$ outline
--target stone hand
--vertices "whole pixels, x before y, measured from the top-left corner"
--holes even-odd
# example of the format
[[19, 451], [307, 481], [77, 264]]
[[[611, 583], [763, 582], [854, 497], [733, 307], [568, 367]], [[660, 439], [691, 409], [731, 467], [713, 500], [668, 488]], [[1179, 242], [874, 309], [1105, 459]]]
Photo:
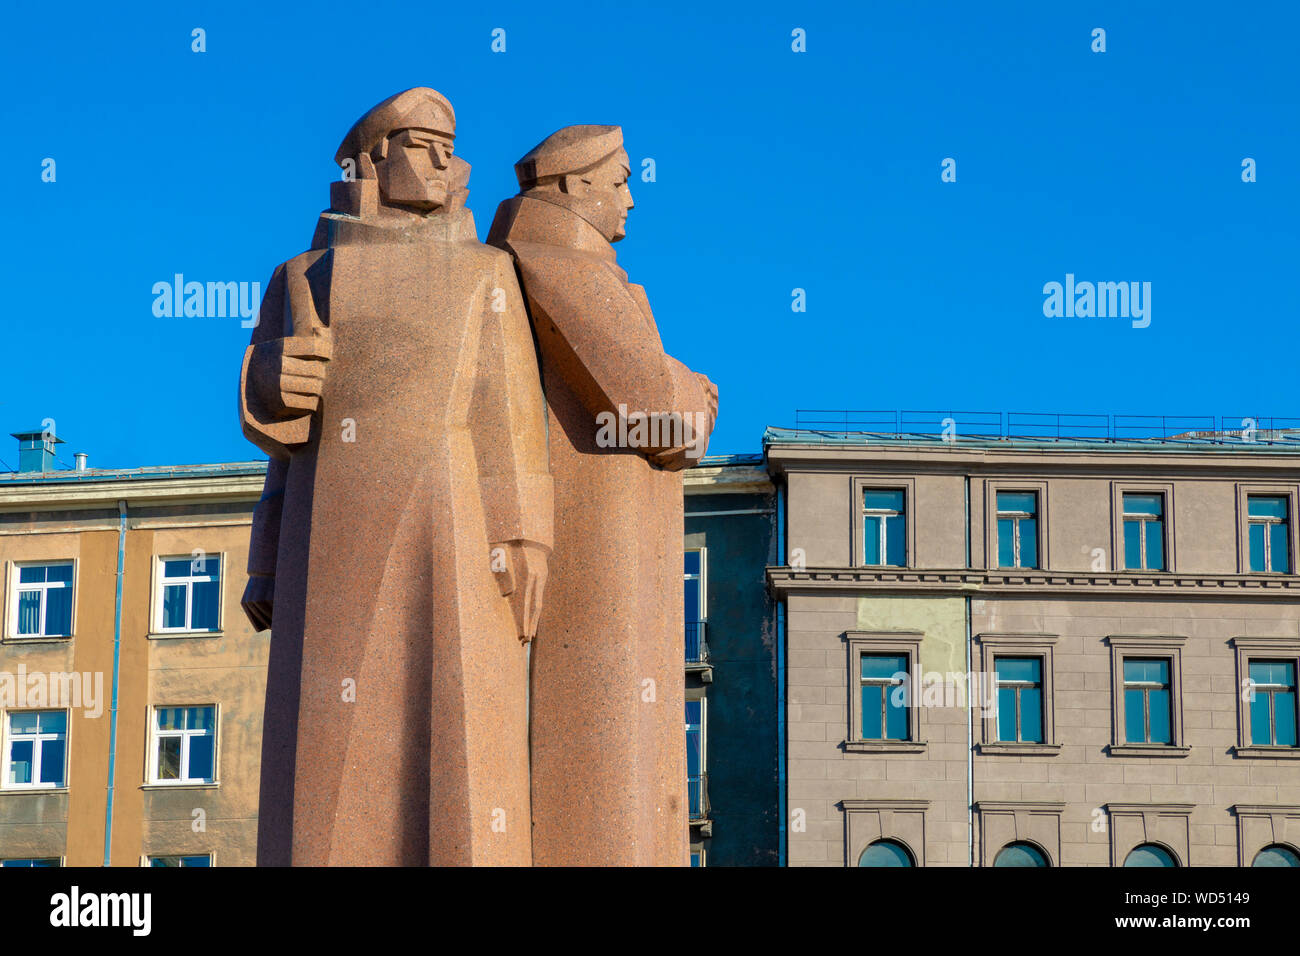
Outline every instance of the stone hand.
[[[535, 638], [542, 605], [542, 599], [548, 572], [549, 548], [528, 541], [511, 541], [492, 546], [493, 568], [500, 593], [510, 598], [518, 636], [525, 644]], [[503, 549], [506, 559], [498, 564], [495, 557]]]
[[284, 338], [278, 385], [281, 403], [288, 410], [302, 412], [313, 412], [318, 408], [324, 381], [326, 363], [330, 360], [332, 353], [332, 343], [327, 333], [309, 336], [297, 336]]
[[262, 575], [250, 575], [248, 582], [241, 600], [241, 605], [250, 622], [258, 632], [271, 629], [274, 591], [274, 577]]

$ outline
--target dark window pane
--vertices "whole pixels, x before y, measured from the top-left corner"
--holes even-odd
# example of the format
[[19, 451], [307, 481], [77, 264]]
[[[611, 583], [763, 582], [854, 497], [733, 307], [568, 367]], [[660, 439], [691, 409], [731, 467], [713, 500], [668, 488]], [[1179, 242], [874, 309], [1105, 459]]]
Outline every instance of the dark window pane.
[[37, 714], [37, 725], [41, 734], [62, 734], [66, 732], [67, 712], [62, 710], [43, 711]]
[[1036, 514], [1036, 505], [1037, 495], [1033, 492], [999, 492], [997, 496], [997, 511], [1002, 512], [1024, 512], [1030, 514]]
[[1150, 743], [1172, 743], [1171, 727], [1170, 693], [1166, 690], [1149, 690], [1148, 697], [1150, 736]]
[[72, 600], [72, 588], [68, 587], [51, 588], [47, 593], [46, 614], [44, 634], [51, 636], [69, 636], [71, 632]]
[[197, 583], [193, 584], [193, 606], [191, 618], [191, 627], [195, 630], [216, 630], [218, 621], [218, 606], [220, 590], [219, 581]]
[[905, 702], [906, 697], [902, 687], [890, 688], [886, 713], [886, 738], [894, 740], [908, 740], [908, 729], [907, 710]]
[[1136, 494], [1125, 494], [1123, 498], [1123, 509], [1125, 514], [1135, 514], [1159, 516], [1163, 514], [1163, 496], [1159, 494], [1148, 495]]
[[1146, 568], [1150, 570], [1161, 570], [1165, 568], [1163, 541], [1163, 521], [1147, 521], [1145, 525], [1146, 535]]
[[168, 780], [180, 778], [180, 762], [181, 742], [180, 737], [172, 736], [160, 738], [158, 744], [158, 779]]
[[1039, 743], [1043, 742], [1042, 717], [1042, 692], [1039, 687], [1021, 689], [1021, 737], [1022, 741]]
[[1288, 526], [1284, 522], [1270, 525], [1270, 544], [1271, 572], [1289, 573], [1290, 569], [1289, 540]]
[[1292, 692], [1274, 692], [1274, 701], [1276, 736], [1275, 744], [1283, 746], [1297, 746], [1297, 723], [1296, 694]]
[[213, 777], [213, 756], [215, 737], [211, 734], [191, 736], [189, 743], [189, 771], [187, 776], [192, 779], [200, 779], [210, 781]]
[[998, 853], [993, 865], [997, 867], [1048, 867], [1047, 860], [1039, 850], [1027, 844], [1021, 843], [1013, 843], [1005, 847]]
[[41, 782], [62, 786], [63, 781], [65, 750], [65, 743], [63, 739], [41, 741]]
[[997, 521], [998, 547], [998, 566], [1004, 568], [1014, 567], [1014, 524], [1012, 520], [1003, 518]]
[[1145, 844], [1137, 847], [1128, 854], [1123, 865], [1127, 867], [1172, 867], [1176, 865], [1171, 855], [1164, 849], [1152, 844]]
[[20, 591], [18, 598], [18, 635], [40, 635], [40, 607], [41, 591]]
[[896, 675], [905, 674], [907, 670], [907, 658], [902, 656], [863, 654], [862, 659], [862, 671], [861, 675], [863, 678], [894, 679]]
[[27, 740], [17, 740], [10, 743], [10, 773], [8, 783], [13, 784], [28, 784], [32, 782], [33, 746], [33, 741]]
[[1261, 850], [1256, 856], [1252, 864], [1253, 867], [1300, 867], [1300, 856], [1291, 848], [1275, 845]]
[[47, 570], [46, 566], [28, 566], [19, 568], [19, 584], [41, 583], [46, 581]]
[[1268, 517], [1280, 519], [1287, 519], [1287, 498], [1283, 496], [1252, 496], [1248, 496], [1248, 517]]
[[876, 685], [864, 685], [861, 690], [862, 704], [862, 733], [863, 739], [873, 740], [882, 738], [882, 696], [889, 691], [887, 687]]
[[210, 867], [210, 857], [206, 855], [200, 856], [187, 856], [182, 858], [181, 863], [181, 867]]
[[167, 628], [183, 628], [186, 624], [186, 609], [187, 587], [183, 585], [168, 585], [164, 589], [163, 626]]
[[1020, 568], [1038, 568], [1037, 541], [1037, 523], [1035, 518], [1020, 519]]
[[1129, 743], [1142, 743], [1147, 742], [1144, 722], [1143, 692], [1139, 690], [1127, 690], [1124, 694], [1125, 720], [1125, 740]]
[[14, 734], [27, 734], [37, 732], [39, 713], [32, 711], [24, 712], [10, 713], [10, 731]]
[[864, 508], [868, 510], [886, 510], [902, 512], [903, 508], [904, 495], [901, 490], [882, 490], [866, 489], [864, 493]]
[[169, 578], [186, 578], [191, 575], [192, 559], [187, 558], [183, 559], [164, 560], [164, 577]]
[[1124, 541], [1125, 569], [1141, 569], [1140, 537], [1141, 533], [1141, 523], [1136, 521], [1124, 521]]
[[886, 533], [887, 543], [886, 564], [894, 566], [902, 566], [906, 565], [905, 520], [902, 516], [891, 516], [886, 519]]
[[868, 565], [881, 565], [881, 556], [880, 537], [882, 522], [882, 518], [875, 516], [867, 516], [864, 520], [864, 563]]
[[156, 710], [157, 729], [162, 730], [178, 730], [184, 727], [185, 712], [183, 708], [173, 708], [163, 707]]
[[700, 583], [698, 579], [689, 579], [684, 582], [685, 617], [686, 624], [698, 623], [700, 619], [699, 587]]
[[53, 582], [71, 583], [72, 579], [72, 564], [50, 565], [46, 571], [46, 580]]
[[1039, 658], [996, 658], [995, 667], [999, 681], [1039, 681], [1041, 676], [1041, 662]]
[[906, 849], [894, 842], [885, 840], [874, 843], [868, 847], [859, 860], [859, 867], [912, 867], [913, 863]]
[[1251, 523], [1248, 528], [1249, 544], [1249, 567], [1252, 572], [1261, 572], [1266, 570], [1265, 545], [1266, 525], [1259, 523]]
[[1016, 693], [1014, 687], [1000, 687], [997, 692], [998, 710], [997, 716], [998, 740], [1013, 742], [1017, 740], [1016, 713]]
[[1249, 708], [1251, 739], [1252, 744], [1260, 746], [1272, 745], [1270, 718], [1269, 693], [1257, 691], [1249, 702]]
[[684, 570], [685, 574], [699, 574], [701, 569], [700, 554], [699, 550], [691, 550], [684, 553]]

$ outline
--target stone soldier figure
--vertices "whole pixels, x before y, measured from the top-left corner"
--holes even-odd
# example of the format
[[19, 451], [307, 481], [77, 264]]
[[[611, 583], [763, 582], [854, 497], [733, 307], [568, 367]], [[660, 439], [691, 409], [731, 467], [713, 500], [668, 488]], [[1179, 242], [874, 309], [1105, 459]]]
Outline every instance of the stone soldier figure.
[[688, 861], [684, 712], [683, 491], [679, 470], [703, 454], [716, 416], [718, 394], [712, 383], [665, 353], [645, 292], [618, 265], [612, 243], [622, 238], [630, 201], [629, 164], [618, 126], [571, 126], [554, 133], [515, 164], [521, 193], [500, 206], [487, 241], [513, 254], [538, 342], [549, 415], [550, 463], [555, 482], [556, 539], [544, 609], [532, 653], [531, 699], [533, 849], [535, 864], [685, 865]]
[[382, 101], [355, 124], [334, 157], [350, 180], [331, 184], [331, 209], [322, 214], [310, 250], [275, 269], [240, 374], [240, 410], [245, 435], [271, 457], [264, 495], [255, 513], [244, 607], [256, 627], [272, 626], [263, 745], [258, 857], [260, 864], [530, 864], [526, 643], [535, 635], [552, 536], [552, 492], [546, 457], [544, 403], [528, 321], [509, 255], [479, 243], [465, 200], [468, 166], [453, 155], [455, 116], [444, 96], [418, 87]]

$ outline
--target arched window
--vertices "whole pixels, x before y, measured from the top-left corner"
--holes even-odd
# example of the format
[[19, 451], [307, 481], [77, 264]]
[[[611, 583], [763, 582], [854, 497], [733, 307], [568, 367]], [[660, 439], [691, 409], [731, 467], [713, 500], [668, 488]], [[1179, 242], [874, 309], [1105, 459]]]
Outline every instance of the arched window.
[[1046, 867], [1050, 865], [1044, 853], [1036, 847], [1028, 843], [1016, 842], [1007, 845], [999, 851], [993, 865], [997, 867]]
[[1170, 852], [1162, 847], [1155, 844], [1143, 844], [1134, 848], [1125, 859], [1123, 866], [1128, 867], [1177, 867], [1179, 864]]
[[1252, 866], [1257, 867], [1300, 867], [1300, 857], [1294, 849], [1280, 844], [1275, 844], [1264, 848], [1258, 853], [1254, 859]]
[[864, 867], [911, 867], [915, 866], [912, 856], [905, 846], [900, 843], [890, 840], [880, 840], [868, 846], [860, 858], [857, 866]]

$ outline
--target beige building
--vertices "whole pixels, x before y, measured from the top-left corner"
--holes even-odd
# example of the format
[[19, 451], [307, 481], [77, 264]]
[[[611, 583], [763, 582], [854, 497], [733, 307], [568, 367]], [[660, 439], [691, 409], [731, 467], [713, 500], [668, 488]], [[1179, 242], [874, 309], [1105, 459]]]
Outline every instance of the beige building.
[[0, 860], [6, 865], [250, 865], [254, 864], [262, 712], [269, 633], [255, 634], [240, 608], [252, 507], [262, 492], [264, 463], [115, 470], [53, 471], [53, 443], [33, 432], [24, 434], [20, 472], [0, 475], [0, 566], [4, 567], [3, 634], [0, 638]]
[[788, 848], [790, 865], [1117, 865], [1300, 865], [1300, 749], [1296, 745], [1296, 674], [1300, 656], [1300, 578], [1296, 574], [1300, 441], [1285, 434], [1134, 442], [896, 436], [770, 429], [765, 443], [770, 471], [783, 496], [785, 565], [768, 570], [770, 586], [785, 606]]

